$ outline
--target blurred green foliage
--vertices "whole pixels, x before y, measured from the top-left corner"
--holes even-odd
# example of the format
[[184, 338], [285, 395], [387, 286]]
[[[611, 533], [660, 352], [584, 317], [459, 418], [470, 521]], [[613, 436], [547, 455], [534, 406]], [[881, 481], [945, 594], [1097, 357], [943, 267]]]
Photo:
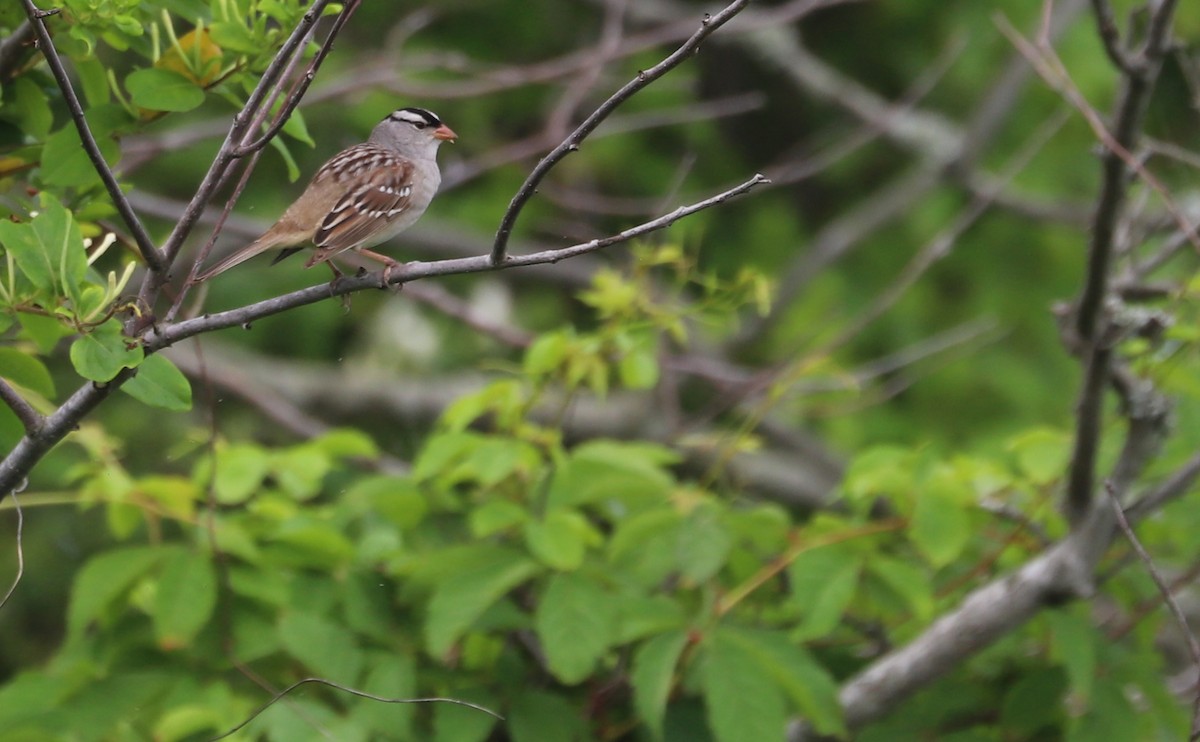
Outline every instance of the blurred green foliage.
[[[267, 318], [221, 338], [260, 354], [328, 367], [383, 369], [398, 386], [483, 368], [491, 380], [449, 403], [434, 422], [373, 414], [304, 440], [194, 379], [121, 332], [137, 263], [56, 87], [32, 46], [0, 79], [0, 376], [43, 413], [86, 381], [105, 383], [135, 367], [138, 375], [35, 470], [26, 494], [26, 575], [0, 621], [0, 730], [11, 740], [206, 740], [244, 721], [274, 692], [311, 675], [389, 699], [446, 696], [496, 709], [505, 722], [464, 706], [392, 704], [309, 686], [259, 715], [231, 739], [446, 740], [782, 740], [787, 720], [802, 716], [823, 734], [846, 735], [837, 686], [886, 650], [913, 639], [973, 588], [1024, 563], [1068, 531], [1055, 504], [1068, 454], [1078, 365], [1064, 350], [1051, 306], [1077, 294], [1087, 242], [1086, 218], [1099, 178], [1091, 130], [1071, 116], [1008, 183], [1009, 202], [988, 210], [876, 320], [855, 324], [977, 196], [952, 166], [912, 203], [812, 276], [788, 303], [774, 304], [790, 269], [842, 219], [921, 163], [912, 146], [874, 132], [835, 100], [806, 94], [729, 29], [709, 41], [700, 55], [633, 99], [552, 174], [517, 225], [522, 244], [560, 245], [614, 232], [760, 172], [815, 161], [860, 133], [864, 141], [813, 174], [694, 216], [644, 242], [592, 256], [584, 278], [460, 277], [443, 283], [458, 296], [498, 285], [511, 306], [494, 319], [530, 330], [529, 346], [515, 350], [396, 295], [357, 295], [347, 312], [328, 302]], [[265, 224], [297, 194], [303, 177], [399, 105], [429, 105], [463, 137], [441, 157], [448, 183], [413, 242], [445, 236], [481, 253], [531, 159], [502, 151], [544, 152], [554, 141], [533, 140], [565, 99], [568, 125], [670, 49], [667, 43], [579, 63], [596, 78], [574, 90], [572, 60], [601, 36], [603, 4], [461, 0], [432, 7], [365, 2], [336, 45], [306, 104], [259, 164], [237, 214]], [[202, 176], [226, 125], [305, 8], [298, 0], [67, 1], [48, 22], [71, 69], [104, 156], [130, 191], [186, 200]], [[1188, 715], [1168, 691], [1152, 585], [1113, 554], [1104, 590], [1122, 618], [1102, 622], [1083, 604], [1050, 609], [863, 730], [856, 739], [1052, 740], [1180, 738]], [[1014, 55], [997, 15], [1026, 31], [1040, 22], [1038, 3], [846, 3], [788, 28], [829, 68], [889, 101], [905, 98], [930, 71], [941, 70], [913, 106], [962, 134]], [[728, 348], [727, 365], [766, 382], [746, 406], [716, 404], [737, 392], [688, 381], [673, 412], [713, 420], [717, 426], [670, 440], [574, 439], [560, 422], [578, 399], [664, 392], [669, 352], [699, 355]], [[1175, 316], [1163, 338], [1126, 338], [1121, 352], [1179, 402], [1175, 431], [1155, 472], [1165, 473], [1197, 447], [1195, 258], [1185, 255], [1160, 273], [1185, 287], [1150, 306]], [[725, 467], [768, 444], [755, 425], [768, 419], [822, 441], [848, 463], [825, 511], [769, 502]], [[976, 173], [1001, 173], [1040, 127], [1067, 106], [1033, 77], [981, 147]], [[1086, 14], [1070, 23], [1055, 46], [1084, 96], [1102, 112], [1112, 104], [1116, 79]], [[297, 266], [250, 264], [212, 284], [205, 309], [245, 305], [316, 281]], [[1169, 64], [1147, 117], [1150, 135], [1195, 148], [1185, 68]], [[1199, 547], [1190, 497], [1143, 526], [1142, 537], [1170, 566], [1191, 564]], [[992, 330], [872, 376], [862, 369], [978, 321]], [[755, 104], [734, 116], [695, 115], [696, 106], [753, 92]], [[1180, 203], [1191, 199], [1192, 169], [1167, 161], [1160, 173]], [[0, 405], [0, 449], [9, 450], [24, 433], [15, 413]], [[510, 86], [511, 68], [556, 59], [561, 68]], [[1184, 4], [1176, 27], [1188, 39], [1200, 25], [1200, 8]], [[1063, 219], [1023, 213], [1021, 203], [1069, 212]], [[11, 6], [0, 10], [2, 36], [21, 25]], [[377, 466], [386, 455], [412, 461], [408, 472]], [[402, 249], [432, 260], [439, 248], [402, 242]], [[421, 330], [432, 337], [424, 353], [405, 343]], [[1113, 425], [1101, 455], [1111, 461], [1120, 431]], [[173, 220], [149, 221], [160, 240]], [[557, 421], [537, 412], [560, 399]]]

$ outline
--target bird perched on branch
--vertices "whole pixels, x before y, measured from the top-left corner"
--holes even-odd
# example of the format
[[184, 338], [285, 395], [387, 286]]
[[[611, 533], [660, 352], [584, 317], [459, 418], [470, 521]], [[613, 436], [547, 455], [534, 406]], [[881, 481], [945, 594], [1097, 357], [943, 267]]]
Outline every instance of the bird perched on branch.
[[300, 196], [262, 236], [196, 276], [195, 282], [205, 281], [268, 250], [281, 250], [272, 264], [309, 246], [317, 248], [305, 267], [324, 262], [350, 249], [384, 264], [382, 286], [388, 285], [391, 271], [399, 265], [395, 260], [368, 249], [393, 237], [414, 224], [425, 211], [440, 186], [441, 176], [435, 157], [441, 142], [454, 142], [458, 136], [429, 110], [409, 107], [394, 111], [374, 128], [367, 142], [344, 149], [321, 167]]

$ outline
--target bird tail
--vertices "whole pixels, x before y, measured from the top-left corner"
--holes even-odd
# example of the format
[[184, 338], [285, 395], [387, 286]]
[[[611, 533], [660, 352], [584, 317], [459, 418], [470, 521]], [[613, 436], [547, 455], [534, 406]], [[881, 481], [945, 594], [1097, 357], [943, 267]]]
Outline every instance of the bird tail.
[[[279, 242], [268, 233], [246, 246], [232, 253], [206, 270], [198, 274], [194, 280], [198, 283], [206, 281], [221, 273], [273, 248], [278, 248]], [[285, 250], [273, 263], [290, 254], [291, 250]]]

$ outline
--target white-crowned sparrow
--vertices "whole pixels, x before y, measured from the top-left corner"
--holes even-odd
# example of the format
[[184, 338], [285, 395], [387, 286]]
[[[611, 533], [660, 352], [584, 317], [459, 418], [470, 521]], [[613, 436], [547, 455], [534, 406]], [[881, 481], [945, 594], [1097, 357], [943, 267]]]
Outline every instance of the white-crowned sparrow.
[[393, 237], [414, 224], [425, 211], [440, 186], [441, 178], [435, 155], [442, 141], [454, 141], [458, 136], [433, 113], [420, 107], [397, 109], [374, 128], [367, 142], [341, 151], [321, 167], [300, 196], [262, 236], [196, 276], [196, 282], [204, 281], [268, 250], [281, 249], [272, 264], [311, 245], [317, 247], [305, 267], [319, 264], [348, 249], [384, 263], [383, 284], [388, 282], [390, 271], [399, 264], [395, 260], [367, 249]]

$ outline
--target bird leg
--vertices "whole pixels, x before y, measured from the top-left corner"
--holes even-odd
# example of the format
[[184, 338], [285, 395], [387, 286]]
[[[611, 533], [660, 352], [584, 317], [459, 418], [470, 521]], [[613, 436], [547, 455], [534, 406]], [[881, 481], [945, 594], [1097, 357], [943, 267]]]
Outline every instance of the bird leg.
[[394, 269], [401, 267], [400, 263], [389, 257], [364, 248], [359, 248], [357, 251], [364, 256], [384, 264], [384, 267], [382, 272], [380, 288], [385, 290], [391, 282], [391, 274]]

